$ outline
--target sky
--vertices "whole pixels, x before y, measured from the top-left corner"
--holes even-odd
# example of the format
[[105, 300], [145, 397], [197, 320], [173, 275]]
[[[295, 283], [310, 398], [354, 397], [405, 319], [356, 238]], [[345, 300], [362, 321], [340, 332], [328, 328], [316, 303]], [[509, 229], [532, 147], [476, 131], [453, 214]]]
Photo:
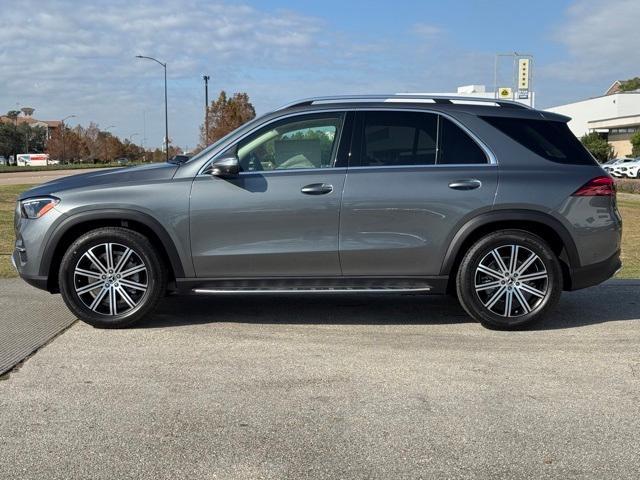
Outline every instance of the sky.
[[[614, 80], [640, 76], [640, 37], [635, 33], [640, 23], [640, 0], [532, 0], [527, 2], [455, 0], [337, 1], [248, 0], [244, 1], [190, 0], [95, 1], [87, 0], [0, 0], [0, 113], [28, 105], [36, 109], [34, 117], [50, 121], [71, 115], [68, 125], [95, 123], [115, 134], [151, 148], [161, 145], [164, 137], [163, 70], [159, 64], [134, 58], [137, 54], [155, 57], [168, 64], [169, 136], [176, 145], [187, 148], [197, 145], [204, 112], [203, 74], [209, 75], [210, 101], [221, 91], [247, 92], [259, 115], [296, 99], [319, 95], [408, 92], [455, 92], [458, 85], [479, 84], [494, 86], [494, 54], [515, 51], [534, 55], [533, 84], [539, 109], [603, 94]], [[507, 77], [508, 66], [502, 63], [501, 76]]]

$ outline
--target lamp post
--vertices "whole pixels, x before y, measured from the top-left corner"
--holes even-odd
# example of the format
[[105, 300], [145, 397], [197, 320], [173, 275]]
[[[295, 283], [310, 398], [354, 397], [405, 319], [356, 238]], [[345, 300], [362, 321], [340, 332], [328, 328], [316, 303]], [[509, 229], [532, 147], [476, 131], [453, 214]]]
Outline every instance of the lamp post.
[[205, 149], [209, 144], [209, 129], [208, 108], [208, 82], [211, 77], [207, 75], [203, 75], [202, 79], [203, 78], [205, 86]]
[[77, 116], [72, 114], [66, 117], [61, 120], [61, 128], [62, 128], [61, 132], [62, 138], [61, 137], [62, 143], [62, 164], [65, 164], [65, 123], [64, 123], [67, 119], [76, 117]]
[[136, 58], [145, 59], [151, 60], [161, 65], [164, 69], [164, 91], [165, 113], [165, 142], [166, 160], [169, 161], [169, 151], [168, 120], [167, 94], [167, 66], [166, 62], [162, 62], [152, 57], [140, 55], [136, 55]]

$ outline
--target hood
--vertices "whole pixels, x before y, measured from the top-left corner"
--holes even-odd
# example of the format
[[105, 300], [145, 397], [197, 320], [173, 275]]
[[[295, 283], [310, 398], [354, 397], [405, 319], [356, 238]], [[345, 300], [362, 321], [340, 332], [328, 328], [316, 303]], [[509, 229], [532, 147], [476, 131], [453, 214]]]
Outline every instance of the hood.
[[20, 200], [31, 197], [50, 195], [54, 195], [58, 192], [79, 188], [87, 188], [87, 187], [159, 180], [164, 180], [172, 178], [179, 167], [178, 165], [163, 163], [155, 163], [147, 165], [109, 169], [80, 174], [76, 174], [60, 178], [40, 185], [23, 192], [19, 197]]

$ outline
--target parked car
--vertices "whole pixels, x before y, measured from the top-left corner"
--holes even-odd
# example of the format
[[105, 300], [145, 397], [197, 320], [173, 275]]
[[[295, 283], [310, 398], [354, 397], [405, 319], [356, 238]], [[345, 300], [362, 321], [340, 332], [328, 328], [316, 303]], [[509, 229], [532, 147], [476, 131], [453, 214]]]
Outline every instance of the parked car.
[[454, 293], [470, 316], [492, 328], [514, 328], [540, 319], [552, 310], [563, 291], [589, 287], [610, 278], [620, 267], [621, 219], [617, 209], [613, 182], [569, 130], [566, 117], [506, 101], [410, 95], [354, 97], [323, 97], [296, 102], [245, 124], [183, 164], [154, 164], [114, 171], [76, 175], [38, 186], [21, 194], [15, 217], [16, 244], [12, 259], [22, 278], [40, 288], [59, 293], [75, 316], [97, 327], [123, 327], [148, 316], [168, 288], [181, 293], [217, 294], [361, 292], [382, 293]]
[[127, 165], [131, 162], [130, 161], [128, 158], [122, 157], [123, 158], [118, 158], [116, 161], [117, 164], [123, 166]]
[[9, 160], [5, 157], [4, 156], [0, 156], [0, 166], [7, 166], [9, 164]]
[[635, 158], [623, 157], [625, 158], [618, 158], [605, 163], [603, 167], [606, 172], [618, 178], [625, 176], [623, 172], [626, 171], [625, 165], [636, 160]]
[[640, 178], [640, 159], [636, 158], [626, 162], [616, 165], [615, 170], [615, 174], [619, 177], [636, 178]]

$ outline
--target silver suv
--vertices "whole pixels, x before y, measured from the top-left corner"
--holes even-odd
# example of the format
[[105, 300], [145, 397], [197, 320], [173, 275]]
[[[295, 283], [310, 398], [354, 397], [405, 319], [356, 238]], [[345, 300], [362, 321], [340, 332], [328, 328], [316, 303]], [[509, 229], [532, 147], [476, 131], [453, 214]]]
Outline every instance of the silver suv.
[[569, 130], [566, 117], [504, 101], [414, 95], [323, 97], [296, 102], [248, 123], [182, 164], [157, 164], [77, 175], [41, 185], [22, 194], [16, 207], [14, 263], [23, 279], [39, 288], [61, 293], [72, 313], [98, 328], [127, 326], [147, 315], [168, 290], [199, 294], [307, 292], [454, 293], [470, 316], [493, 328], [512, 328], [539, 319], [554, 307], [562, 290], [575, 290], [605, 281], [620, 268], [621, 221], [617, 208], [613, 182]]

